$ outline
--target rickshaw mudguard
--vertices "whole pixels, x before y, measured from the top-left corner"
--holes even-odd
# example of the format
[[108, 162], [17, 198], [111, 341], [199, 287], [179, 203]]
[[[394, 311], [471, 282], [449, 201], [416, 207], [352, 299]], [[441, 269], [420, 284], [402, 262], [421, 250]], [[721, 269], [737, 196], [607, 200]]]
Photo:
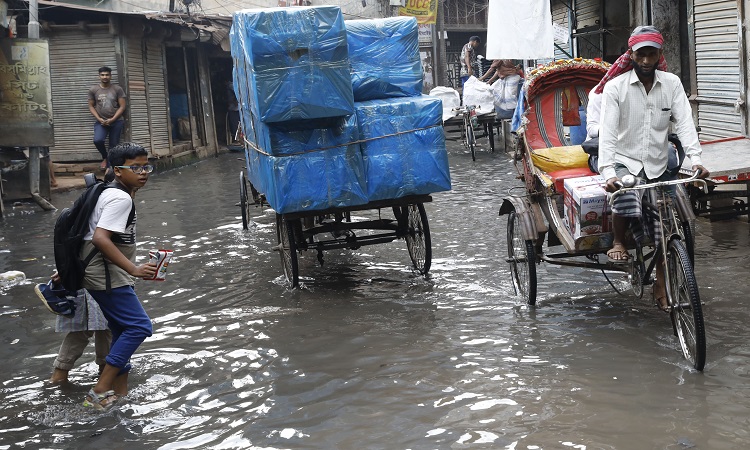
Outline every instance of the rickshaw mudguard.
[[521, 231], [524, 239], [536, 242], [539, 236], [547, 232], [548, 228], [544, 219], [543, 213], [539, 205], [533, 202], [527, 197], [512, 197], [505, 197], [499, 211], [500, 216], [506, 215], [515, 212], [521, 225]]
[[675, 190], [676, 194], [674, 198], [676, 207], [680, 220], [685, 221], [692, 223], [696, 218], [695, 214], [693, 209], [688, 195], [685, 189], [681, 185]]

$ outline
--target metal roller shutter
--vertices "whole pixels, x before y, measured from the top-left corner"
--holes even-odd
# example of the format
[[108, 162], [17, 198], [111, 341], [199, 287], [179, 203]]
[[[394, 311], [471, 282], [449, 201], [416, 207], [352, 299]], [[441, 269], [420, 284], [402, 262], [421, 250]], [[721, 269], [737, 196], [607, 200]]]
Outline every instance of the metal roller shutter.
[[147, 92], [144, 68], [143, 57], [143, 40], [139, 37], [129, 37], [127, 40], [126, 63], [128, 75], [128, 115], [129, 119], [131, 140], [152, 152], [151, 140], [149, 128], [148, 111]]
[[601, 25], [598, 23], [600, 19], [600, 0], [576, 0], [575, 4], [577, 27], [578, 29], [591, 27], [596, 28], [601, 28]]
[[695, 71], [696, 79], [698, 121], [700, 140], [710, 140], [743, 135], [744, 109], [737, 106], [741, 96], [739, 34], [737, 0], [694, 0]]
[[[551, 10], [553, 22], [567, 29], [569, 28], [569, 9], [566, 5], [569, 1], [552, 0]], [[559, 44], [555, 46], [555, 60], [564, 59], [568, 59], [572, 58], [573, 54], [571, 47], [572, 38], [571, 40], [570, 38], [567, 44]]]
[[600, 0], [575, 0], [576, 29], [578, 33], [582, 33], [577, 37], [578, 51], [578, 55], [585, 58], [603, 57], [603, 48], [600, 18]]
[[145, 62], [146, 90], [149, 107], [149, 117], [152, 152], [156, 155], [163, 156], [170, 154], [170, 120], [167, 107], [168, 103], [165, 75], [165, 55], [163, 43], [158, 40], [146, 40]]
[[93, 29], [86, 33], [79, 30], [53, 30], [49, 35], [50, 66], [55, 145], [51, 149], [53, 160], [62, 162], [69, 161], [101, 160], [101, 156], [93, 144], [93, 130], [94, 120], [89, 111], [87, 93], [90, 87], [98, 82], [98, 68], [105, 65], [113, 69], [112, 76], [115, 85], [118, 78], [118, 70], [115, 47], [115, 40], [107, 29]]

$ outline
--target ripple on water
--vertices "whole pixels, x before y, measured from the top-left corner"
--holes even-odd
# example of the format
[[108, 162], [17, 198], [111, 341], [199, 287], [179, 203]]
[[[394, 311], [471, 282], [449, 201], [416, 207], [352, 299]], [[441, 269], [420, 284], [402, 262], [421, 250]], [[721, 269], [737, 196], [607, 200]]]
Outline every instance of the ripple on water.
[[[507, 156], [481, 148], [474, 163], [463, 147], [450, 145], [453, 191], [433, 195], [434, 201], [426, 205], [433, 242], [433, 267], [427, 279], [412, 272], [404, 242], [326, 253], [322, 267], [311, 250], [300, 255], [302, 289], [290, 290], [283, 277], [276, 251], [275, 215], [270, 209], [252, 209], [250, 230], [242, 230], [236, 205], [236, 174], [243, 167], [233, 154], [154, 176], [146, 189], [139, 193], [139, 261], [153, 248], [176, 249], [166, 282], [139, 282], [136, 289], [154, 323], [154, 333], [134, 355], [129, 395], [110, 411], [95, 414], [79, 406], [98, 372], [90, 350], [71, 373], [72, 384], [62, 389], [43, 384], [62, 336], [53, 334], [54, 318], [44, 310], [29, 287], [49, 276], [51, 258], [26, 262], [25, 257], [48, 253], [53, 214], [13, 214], [0, 224], [0, 263], [27, 273], [27, 284], [0, 290], [0, 339], [6, 343], [0, 389], [1, 439], [19, 446], [67, 448], [86, 441], [99, 448], [135, 441], [147, 448], [381, 448], [385, 446], [401, 448], [674, 448], [687, 445], [715, 449], [741, 448], [747, 441], [749, 395], [741, 389], [750, 375], [747, 297], [745, 251], [750, 241], [746, 222], [698, 222], [697, 273], [708, 326], [709, 360], [705, 375], [692, 372], [677, 348], [668, 317], [651, 307], [648, 288], [644, 300], [614, 293], [601, 272], [540, 264], [538, 268], [539, 305], [530, 308], [513, 295], [506, 258], [506, 219], [497, 215], [503, 195], [519, 184]], [[618, 289], [626, 291], [627, 283], [619, 274], [607, 274]], [[55, 203], [68, 204], [75, 194], [61, 194]], [[166, 191], [175, 201], [161, 202]], [[184, 183], [195, 178], [207, 183]]]

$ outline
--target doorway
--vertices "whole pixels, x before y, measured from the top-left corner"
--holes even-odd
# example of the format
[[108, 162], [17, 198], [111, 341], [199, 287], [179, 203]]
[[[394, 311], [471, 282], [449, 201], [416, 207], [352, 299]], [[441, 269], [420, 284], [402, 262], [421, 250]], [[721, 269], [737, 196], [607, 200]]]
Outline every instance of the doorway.
[[200, 103], [196, 49], [188, 47], [167, 47], [166, 52], [170, 114], [170, 120], [172, 124], [172, 135], [173, 145], [176, 153], [183, 151], [193, 150], [206, 145], [206, 132], [203, 118], [203, 109]]
[[215, 125], [217, 132], [217, 139], [220, 145], [227, 146], [231, 151], [236, 147], [241, 147], [241, 137], [238, 136], [239, 112], [239, 108], [233, 88], [233, 64], [231, 56], [227, 53], [210, 59], [210, 72], [211, 88], [213, 95], [213, 107], [215, 115]]

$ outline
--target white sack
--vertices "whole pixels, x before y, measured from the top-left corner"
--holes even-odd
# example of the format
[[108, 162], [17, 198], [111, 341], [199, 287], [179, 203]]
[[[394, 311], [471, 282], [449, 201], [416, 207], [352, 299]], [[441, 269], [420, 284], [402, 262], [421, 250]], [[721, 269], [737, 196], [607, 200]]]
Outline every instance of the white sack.
[[443, 116], [443, 121], [453, 118], [457, 113], [451, 109], [461, 107], [461, 101], [459, 93], [454, 88], [439, 86], [430, 90], [429, 95], [437, 97], [442, 100]]
[[518, 97], [519, 83], [521, 79], [519, 75], [510, 75], [494, 82], [492, 86], [493, 92], [495, 110], [512, 111], [515, 109], [517, 103]]
[[466, 106], [472, 106], [471, 105], [479, 107], [476, 114], [484, 114], [494, 112], [494, 101], [493, 90], [491, 86], [484, 82], [480, 81], [475, 77], [471, 75], [464, 85], [463, 90], [463, 105]]
[[489, 24], [487, 32], [487, 59], [554, 59], [554, 43], [552, 19], [549, 0], [490, 0], [489, 5], [487, 23]]

